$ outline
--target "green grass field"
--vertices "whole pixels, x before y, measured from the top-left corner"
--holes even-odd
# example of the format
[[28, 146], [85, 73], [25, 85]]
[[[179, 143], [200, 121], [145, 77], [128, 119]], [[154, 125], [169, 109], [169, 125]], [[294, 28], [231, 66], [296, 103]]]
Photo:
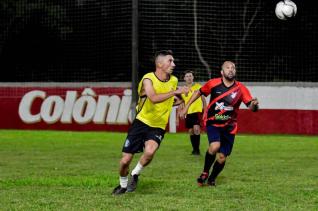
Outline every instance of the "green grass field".
[[[121, 150], [126, 134], [124, 133], [35, 131], [0, 130], [0, 210], [289, 210], [318, 210], [318, 137], [302, 136], [269, 136], [241, 135], [237, 136], [233, 151], [223, 171], [217, 179], [217, 187], [198, 187], [195, 180], [202, 170], [204, 156], [190, 156], [191, 147], [187, 134], [166, 134], [165, 138], [153, 161], [142, 173], [136, 192], [115, 197], [111, 195], [112, 190], [118, 183], [118, 166], [121, 155]], [[207, 145], [205, 133], [201, 139], [201, 151], [205, 152]], [[135, 166], [140, 154], [136, 154], [131, 169]]]

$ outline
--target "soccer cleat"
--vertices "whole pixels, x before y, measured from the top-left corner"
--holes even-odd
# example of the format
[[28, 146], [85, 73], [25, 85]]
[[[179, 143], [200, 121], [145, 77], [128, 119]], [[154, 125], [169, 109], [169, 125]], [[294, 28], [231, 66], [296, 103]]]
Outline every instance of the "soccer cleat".
[[131, 176], [129, 181], [128, 184], [127, 188], [127, 192], [134, 192], [136, 190], [138, 181], [138, 176], [140, 176], [136, 174]]
[[124, 194], [127, 190], [127, 188], [123, 188], [119, 185], [113, 190], [112, 195], [119, 195]]
[[207, 186], [216, 186], [215, 179], [213, 179], [209, 177], [208, 180], [207, 184], [209, 185]]
[[193, 150], [191, 154], [194, 155], [200, 155], [200, 151], [197, 150]]
[[204, 172], [197, 178], [197, 182], [199, 186], [203, 186], [207, 180], [208, 178], [208, 173], [206, 172]]

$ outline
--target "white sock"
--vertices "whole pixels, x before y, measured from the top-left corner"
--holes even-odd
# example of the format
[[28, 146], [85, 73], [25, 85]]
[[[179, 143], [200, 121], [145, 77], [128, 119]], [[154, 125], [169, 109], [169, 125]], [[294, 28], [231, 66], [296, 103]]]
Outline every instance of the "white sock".
[[126, 177], [121, 177], [121, 175], [119, 179], [120, 181], [120, 186], [123, 188], [127, 188], [128, 179], [127, 175]]
[[135, 168], [132, 170], [131, 175], [140, 175], [140, 174], [144, 167], [139, 163], [141, 162], [138, 162]]

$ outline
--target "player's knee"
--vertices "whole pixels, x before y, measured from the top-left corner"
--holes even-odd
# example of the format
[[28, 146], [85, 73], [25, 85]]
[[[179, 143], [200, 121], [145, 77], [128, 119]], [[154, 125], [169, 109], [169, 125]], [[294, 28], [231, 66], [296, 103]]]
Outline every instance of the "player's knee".
[[156, 150], [150, 149], [146, 150], [145, 149], [144, 156], [149, 160], [150, 160], [154, 157], [155, 151]]
[[147, 141], [146, 144], [144, 151], [144, 155], [148, 157], [153, 157], [153, 156], [158, 148], [159, 146], [159, 144], [157, 142], [153, 141]]
[[210, 154], [216, 154], [218, 151], [218, 149], [214, 148], [209, 148], [208, 151]]
[[209, 147], [208, 150], [209, 154], [216, 154], [218, 150], [214, 149], [211, 147]]
[[224, 154], [220, 153], [217, 160], [218, 160], [219, 163], [222, 164], [226, 161], [226, 156]]
[[194, 128], [194, 132], [192, 132], [196, 135], [200, 135], [200, 128]]
[[212, 145], [211, 143], [208, 149], [208, 150], [210, 154], [214, 154], [217, 153], [220, 148], [220, 143], [218, 142], [213, 142]]
[[200, 125], [194, 125], [193, 128], [193, 133], [196, 135], [200, 135]]
[[123, 167], [128, 167], [131, 161], [132, 160], [128, 157], [123, 157], [120, 161], [120, 165]]

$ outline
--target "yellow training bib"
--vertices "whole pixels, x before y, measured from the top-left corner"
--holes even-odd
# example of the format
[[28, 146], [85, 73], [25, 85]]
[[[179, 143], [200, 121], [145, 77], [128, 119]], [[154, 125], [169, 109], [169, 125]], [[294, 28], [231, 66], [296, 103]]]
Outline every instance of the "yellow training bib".
[[153, 87], [156, 93], [156, 94], [165, 93], [169, 92], [177, 89], [178, 80], [175, 76], [171, 75], [169, 81], [163, 81], [159, 80], [153, 72], [144, 75], [139, 84], [138, 89], [139, 98], [137, 108], [137, 114], [136, 118], [151, 127], [153, 127], [165, 129], [168, 122], [171, 111], [173, 106], [174, 98], [173, 96], [166, 100], [162, 102], [153, 104], [146, 95], [144, 96], [140, 96], [141, 94], [144, 79], [149, 79], [152, 81]]

